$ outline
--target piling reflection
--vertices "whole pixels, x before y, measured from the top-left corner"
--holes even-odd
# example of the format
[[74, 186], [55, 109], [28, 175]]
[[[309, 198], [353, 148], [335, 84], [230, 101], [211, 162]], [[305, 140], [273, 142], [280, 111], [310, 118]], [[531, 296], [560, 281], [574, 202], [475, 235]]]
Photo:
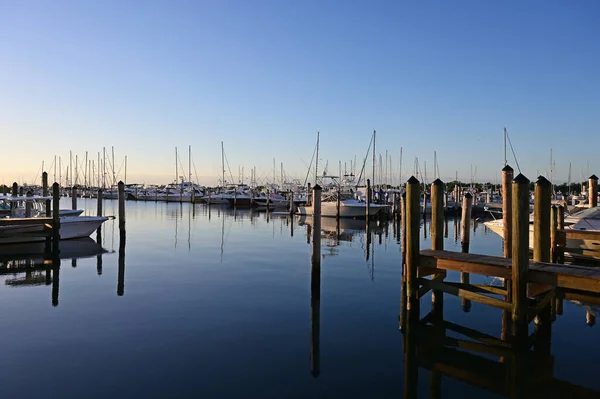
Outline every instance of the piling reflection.
[[405, 357], [404, 398], [418, 398], [418, 377], [420, 368], [430, 371], [429, 397], [453, 396], [442, 392], [442, 378], [451, 378], [495, 393], [513, 398], [548, 397], [600, 397], [600, 391], [577, 385], [557, 378], [554, 374], [554, 357], [551, 352], [552, 323], [549, 318], [534, 325], [533, 333], [529, 335], [527, 331], [514, 335], [524, 337], [522, 342], [515, 342], [515, 337], [511, 338], [510, 312], [503, 313], [500, 338], [476, 330], [444, 319], [441, 309], [434, 302], [431, 313], [421, 318], [418, 311], [407, 310], [401, 305], [401, 326]]

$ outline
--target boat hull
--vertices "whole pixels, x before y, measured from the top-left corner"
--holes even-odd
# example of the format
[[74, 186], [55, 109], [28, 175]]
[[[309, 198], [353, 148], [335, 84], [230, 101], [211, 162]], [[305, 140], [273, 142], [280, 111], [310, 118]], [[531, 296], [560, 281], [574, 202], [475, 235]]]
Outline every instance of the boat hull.
[[[102, 225], [108, 219], [107, 217], [93, 216], [68, 216], [60, 218], [60, 229], [59, 231], [61, 240], [66, 240], [78, 238], [88, 237]], [[40, 231], [40, 235], [36, 236], [34, 232], [24, 236], [17, 234], [5, 237], [0, 237], [0, 244], [10, 244], [30, 242], [36, 242], [45, 241], [47, 237], [45, 236], [43, 231]]]
[[[367, 213], [366, 203], [358, 202], [349, 204], [342, 202], [340, 205], [340, 217], [345, 218], [365, 218]], [[334, 202], [325, 202], [321, 204], [321, 217], [337, 217], [337, 204]], [[378, 212], [387, 207], [386, 205], [382, 205], [370, 204], [369, 209], [369, 216], [375, 216]], [[300, 215], [313, 215], [313, 207], [299, 206], [297, 213]]]

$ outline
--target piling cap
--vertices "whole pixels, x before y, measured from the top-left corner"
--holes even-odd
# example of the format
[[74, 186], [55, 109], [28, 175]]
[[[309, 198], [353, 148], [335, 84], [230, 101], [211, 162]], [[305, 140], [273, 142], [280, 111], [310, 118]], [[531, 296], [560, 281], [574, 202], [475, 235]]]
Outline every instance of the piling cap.
[[551, 185], [550, 181], [545, 178], [544, 176], [540, 175], [537, 180], [535, 184], [541, 186], [547, 186]]
[[407, 184], [420, 184], [419, 180], [414, 176], [412, 176], [407, 180]]
[[502, 170], [504, 172], [514, 172], [514, 169], [507, 164]]
[[315, 184], [315, 187], [314, 185], [313, 190], [317, 191], [318, 189], [319, 191], [322, 190], [321, 186], [319, 184]]
[[589, 180], [596, 180], [597, 182], [598, 178], [594, 173], [593, 175], [589, 177]]
[[438, 186], [442, 186], [445, 184], [438, 178], [435, 180], [434, 180], [432, 184]]
[[529, 184], [530, 182], [530, 180], [522, 174], [520, 173], [513, 179], [513, 183], [520, 184]]
[[123, 181], [119, 181], [118, 184], [119, 185], [123, 185], [124, 184]]
[[469, 192], [467, 192], [464, 196], [464, 197], [469, 199], [473, 197], [471, 193]]

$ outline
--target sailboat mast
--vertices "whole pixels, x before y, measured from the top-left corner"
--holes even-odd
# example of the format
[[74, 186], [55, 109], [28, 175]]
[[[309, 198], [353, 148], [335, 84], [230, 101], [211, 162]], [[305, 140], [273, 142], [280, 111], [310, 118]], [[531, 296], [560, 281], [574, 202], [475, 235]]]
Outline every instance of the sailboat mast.
[[376, 151], [375, 147], [376, 135], [376, 130], [374, 130], [373, 135], [373, 153], [372, 178], [371, 187], [375, 187], [376, 164]]
[[318, 173], [318, 168], [319, 150], [319, 144], [320, 132], [318, 132], [317, 135], [317, 145], [316, 150], [315, 169], [315, 185], [317, 185]]
[[175, 147], [175, 164], [176, 168], [175, 183], [177, 183], [178, 179], [178, 160], [177, 147]]
[[507, 141], [507, 131], [505, 127], [504, 130], [504, 166], [508, 165], [507, 164], [507, 145], [506, 147]]
[[111, 146], [112, 154], [112, 165], [113, 181], [112, 185], [116, 185], [116, 178], [115, 167], [114, 150], [114, 146]]
[[189, 169], [188, 178], [190, 182], [192, 182], [191, 173], [191, 145], [189, 145], [188, 158], [188, 165]]
[[127, 156], [125, 156], [124, 174], [124, 184], [127, 184]]
[[223, 142], [221, 142], [222, 152], [222, 186], [225, 187], [225, 179], [224, 158], [224, 149]]

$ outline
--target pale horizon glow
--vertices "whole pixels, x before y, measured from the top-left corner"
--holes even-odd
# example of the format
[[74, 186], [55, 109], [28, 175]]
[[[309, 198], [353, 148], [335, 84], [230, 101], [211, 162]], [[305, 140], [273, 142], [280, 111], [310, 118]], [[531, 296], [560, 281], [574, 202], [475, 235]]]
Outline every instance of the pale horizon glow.
[[[127, 183], [166, 183], [175, 180], [175, 146], [185, 175], [188, 171], [188, 146], [192, 146], [194, 180], [204, 185], [215, 185], [221, 176], [221, 140], [235, 182], [243, 166], [245, 183], [250, 181], [250, 170], [256, 166], [259, 183], [279, 177], [282, 162], [286, 176], [303, 181], [320, 131], [319, 171], [336, 175], [356, 159], [356, 173], [361, 169], [374, 128], [377, 132], [377, 156], [391, 159], [390, 183], [400, 183], [399, 156], [403, 150], [402, 175], [404, 181], [412, 174], [416, 157], [422, 169], [427, 163], [427, 180], [433, 180], [433, 159], [435, 150], [442, 180], [481, 181], [499, 182], [504, 161], [503, 128], [507, 128], [522, 171], [532, 182], [540, 175], [550, 176], [550, 152], [555, 162], [555, 183], [567, 182], [571, 162], [571, 182], [586, 180], [590, 174], [600, 175], [598, 151], [600, 120], [600, 50], [600, 3], [590, 0], [575, 2], [530, 1], [482, 2], [477, 1], [422, 3], [387, 1], [366, 2], [196, 1], [26, 1], [0, 4], [0, 85], [0, 124], [3, 154], [0, 163], [0, 183], [40, 183], [42, 161], [52, 181], [54, 156], [62, 158], [63, 180], [70, 150], [82, 164], [86, 153], [95, 163], [104, 146], [110, 159], [113, 145], [119, 180], [124, 180], [123, 160], [127, 155]], [[519, 173], [509, 148], [508, 163]], [[365, 172], [371, 177], [371, 154]]]

